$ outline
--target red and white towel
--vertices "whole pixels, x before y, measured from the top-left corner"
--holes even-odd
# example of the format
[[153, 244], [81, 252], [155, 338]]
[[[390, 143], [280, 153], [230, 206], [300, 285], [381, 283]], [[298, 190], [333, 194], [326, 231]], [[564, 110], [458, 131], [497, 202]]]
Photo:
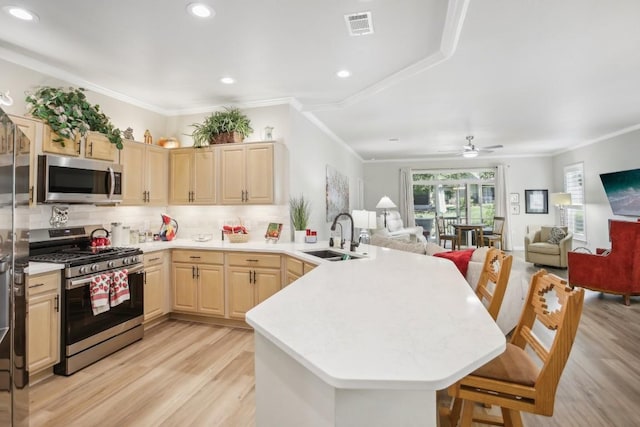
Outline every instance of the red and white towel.
[[111, 279], [110, 275], [104, 274], [93, 276], [90, 287], [90, 295], [93, 314], [96, 315], [108, 311], [110, 307], [109, 302], [109, 295], [111, 283]]
[[111, 307], [114, 307], [121, 303], [130, 299], [130, 296], [128, 282], [128, 269], [122, 269], [120, 270], [115, 270], [112, 274], [112, 278], [110, 286], [110, 303]]

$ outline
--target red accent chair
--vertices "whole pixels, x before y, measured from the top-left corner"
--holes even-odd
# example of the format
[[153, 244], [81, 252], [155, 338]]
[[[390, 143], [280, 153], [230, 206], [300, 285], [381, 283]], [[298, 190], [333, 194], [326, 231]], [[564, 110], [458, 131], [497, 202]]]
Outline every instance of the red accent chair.
[[573, 286], [578, 286], [597, 291], [623, 295], [625, 304], [630, 305], [630, 295], [640, 295], [640, 222], [610, 220], [610, 230], [611, 250], [597, 249], [596, 254], [568, 252], [568, 282]]

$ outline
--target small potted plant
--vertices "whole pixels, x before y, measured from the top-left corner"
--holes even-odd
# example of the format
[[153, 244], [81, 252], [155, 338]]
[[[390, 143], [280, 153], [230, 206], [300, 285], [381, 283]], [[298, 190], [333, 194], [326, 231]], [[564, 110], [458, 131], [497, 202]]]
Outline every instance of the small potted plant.
[[64, 146], [64, 137], [73, 140], [79, 135], [84, 137], [89, 130], [102, 133], [119, 149], [123, 148], [121, 131], [112, 124], [109, 119], [100, 109], [99, 105], [91, 105], [87, 100], [83, 88], [57, 88], [46, 86], [38, 87], [33, 93], [27, 93], [26, 100], [28, 109], [31, 115], [41, 119], [50, 126], [52, 130], [57, 136], [54, 140]]
[[206, 117], [203, 123], [197, 123], [192, 125], [195, 129], [191, 135], [193, 138], [195, 147], [206, 146], [210, 144], [214, 144], [240, 142], [246, 137], [254, 131], [251, 127], [249, 118], [245, 115], [237, 108], [229, 107], [225, 107], [224, 111], [217, 111]]
[[290, 214], [292, 225], [294, 229], [294, 241], [297, 243], [304, 243], [305, 240], [306, 230], [309, 220], [311, 212], [310, 207], [310, 202], [305, 199], [303, 195], [299, 197], [291, 197], [289, 202], [290, 206]]

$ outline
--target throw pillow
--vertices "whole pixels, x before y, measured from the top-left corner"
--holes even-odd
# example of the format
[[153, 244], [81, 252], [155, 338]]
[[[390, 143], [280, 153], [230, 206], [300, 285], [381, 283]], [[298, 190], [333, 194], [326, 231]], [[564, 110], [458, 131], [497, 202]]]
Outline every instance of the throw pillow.
[[559, 244], [561, 240], [565, 237], [566, 237], [566, 233], [562, 228], [554, 227], [552, 228], [551, 228], [547, 242], [553, 244]]

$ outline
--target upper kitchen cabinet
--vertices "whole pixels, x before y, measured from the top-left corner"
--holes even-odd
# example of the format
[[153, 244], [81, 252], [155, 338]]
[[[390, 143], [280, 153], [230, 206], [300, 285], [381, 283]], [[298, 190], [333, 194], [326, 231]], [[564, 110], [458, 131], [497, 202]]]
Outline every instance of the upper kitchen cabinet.
[[167, 204], [168, 176], [166, 172], [169, 166], [169, 155], [168, 150], [161, 147], [123, 139], [123, 148], [121, 153], [121, 162], [123, 169], [123, 205], [149, 205], [162, 206]]
[[85, 140], [85, 158], [100, 160], [111, 161], [117, 163], [119, 159], [119, 151], [114, 144], [110, 142], [106, 135], [98, 132], [93, 132], [91, 131], [87, 133]]
[[220, 148], [221, 164], [221, 204], [277, 204], [282, 185], [282, 175], [285, 168], [284, 153], [284, 147], [276, 143], [243, 143], [225, 145]]
[[79, 157], [81, 152], [81, 147], [80, 138], [78, 137], [74, 140], [63, 138], [62, 142], [53, 141], [60, 137], [55, 133], [54, 133], [48, 125], [44, 125], [42, 148], [42, 152], [61, 155]]
[[42, 144], [42, 130], [44, 125], [41, 121], [34, 119], [10, 115], [11, 119], [22, 132], [17, 143], [18, 157], [28, 157], [31, 166], [29, 174], [29, 202], [31, 206], [36, 204], [35, 200], [37, 180], [37, 169], [35, 166], [37, 163], [37, 155], [36, 146]]
[[192, 148], [172, 149], [170, 155], [169, 203], [175, 205], [199, 204], [204, 205], [216, 203], [217, 173], [216, 151], [214, 147]]

